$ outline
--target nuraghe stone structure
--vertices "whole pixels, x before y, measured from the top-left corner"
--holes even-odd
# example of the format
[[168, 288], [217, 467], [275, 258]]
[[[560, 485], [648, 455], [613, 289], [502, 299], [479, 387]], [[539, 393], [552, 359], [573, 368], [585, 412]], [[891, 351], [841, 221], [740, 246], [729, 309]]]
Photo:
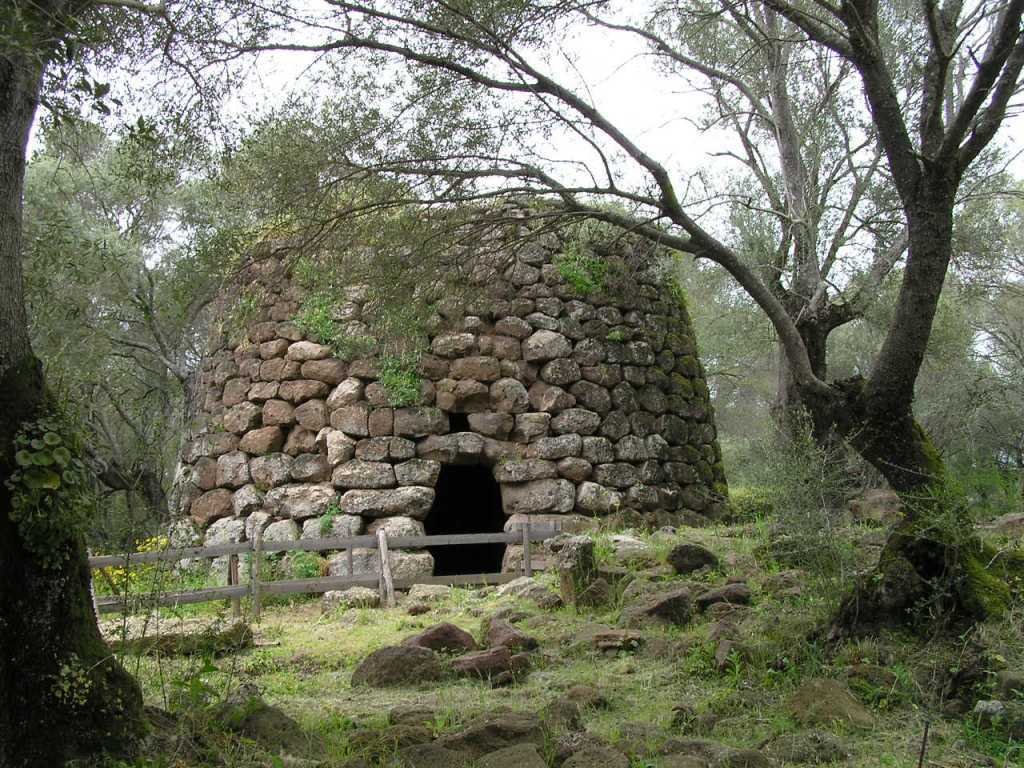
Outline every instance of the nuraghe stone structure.
[[[249, 539], [259, 525], [266, 539], [355, 535], [385, 528], [396, 535], [510, 530], [528, 519], [578, 530], [588, 519], [618, 514], [624, 521], [657, 524], [699, 523], [722, 513], [727, 497], [712, 409], [689, 318], [677, 291], [670, 290], [655, 268], [613, 270], [619, 286], [583, 296], [565, 278], [557, 245], [521, 248], [500, 263], [488, 256], [484, 293], [463, 310], [438, 316], [420, 365], [422, 404], [393, 408], [373, 358], [344, 361], [293, 322], [304, 298], [281, 259], [261, 258], [241, 271], [243, 285], [258, 288], [262, 306], [239, 344], [217, 333], [200, 371], [202, 427], [185, 446], [172, 504], [178, 514], [190, 517], [209, 543]], [[498, 546], [454, 558], [441, 550], [391, 553], [395, 577], [519, 568], [520, 548]], [[337, 297], [336, 318], [362, 328], [366, 290], [354, 285]], [[354, 552], [355, 573], [376, 572], [375, 550]], [[347, 558], [334, 558], [331, 572], [346, 573]]]

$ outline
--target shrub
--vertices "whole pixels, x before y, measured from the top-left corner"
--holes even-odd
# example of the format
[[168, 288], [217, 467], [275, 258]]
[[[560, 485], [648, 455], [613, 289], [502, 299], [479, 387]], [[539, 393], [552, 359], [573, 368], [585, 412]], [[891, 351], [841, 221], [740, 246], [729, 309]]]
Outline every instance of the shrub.
[[413, 355], [391, 356], [381, 358], [378, 364], [379, 383], [384, 387], [390, 404], [394, 407], [403, 407], [418, 404], [421, 399], [421, 380], [416, 368], [416, 361]]

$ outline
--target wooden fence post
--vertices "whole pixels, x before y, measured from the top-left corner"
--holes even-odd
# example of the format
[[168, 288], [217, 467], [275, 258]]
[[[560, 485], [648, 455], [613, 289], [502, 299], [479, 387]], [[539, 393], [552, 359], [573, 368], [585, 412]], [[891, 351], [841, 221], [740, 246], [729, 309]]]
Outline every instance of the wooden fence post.
[[532, 577], [531, 544], [531, 532], [529, 519], [522, 528], [523, 552], [523, 567], [524, 575], [528, 577]]
[[253, 550], [250, 577], [250, 587], [252, 599], [252, 612], [253, 620], [259, 622], [261, 615], [261, 597], [260, 585], [262, 553], [262, 543], [263, 532], [261, 526], [257, 525], [254, 528], [255, 536], [253, 542]]
[[395, 598], [393, 582], [388, 551], [387, 535], [385, 530], [382, 528], [377, 531], [379, 557], [380, 561], [380, 576], [379, 585], [381, 600], [386, 607], [391, 608], [395, 607]]
[[[238, 554], [230, 554], [228, 564], [228, 582], [229, 586], [238, 586], [240, 582], [239, 565]], [[231, 598], [232, 610], [232, 617], [237, 620], [241, 615], [241, 601], [240, 597], [236, 596]]]

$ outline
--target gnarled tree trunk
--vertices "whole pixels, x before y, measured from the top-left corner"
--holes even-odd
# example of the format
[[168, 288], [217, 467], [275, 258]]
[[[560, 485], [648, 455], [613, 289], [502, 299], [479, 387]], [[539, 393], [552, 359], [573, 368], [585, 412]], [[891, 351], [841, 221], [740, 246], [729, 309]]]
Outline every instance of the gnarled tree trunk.
[[[54, 566], [54, 557], [41, 558], [26, 546], [12, 511], [12, 490], [0, 483], [0, 766], [60, 766], [70, 757], [103, 750], [124, 751], [140, 732], [142, 709], [140, 690], [109, 651], [98, 630], [90, 593], [90, 575], [80, 531], [65, 531], [52, 542], [54, 556], [64, 559]], [[59, 32], [53, 22], [54, 4], [37, 3], [22, 16], [37, 25], [36, 46], [0, 48], [0, 477], [7, 481], [15, 467], [14, 440], [22, 424], [35, 420], [47, 410], [42, 368], [30, 347], [22, 281], [22, 197], [27, 141], [37, 106], [44, 68]]]
[[897, 312], [898, 333], [889, 335], [870, 379], [857, 378], [835, 384], [838, 395], [831, 408], [837, 431], [871, 464], [880, 471], [904, 503], [904, 517], [888, 538], [875, 571], [862, 580], [842, 604], [831, 631], [832, 637], [870, 633], [880, 628], [904, 625], [940, 627], [988, 618], [1004, 611], [1010, 599], [1009, 577], [1024, 572], [1024, 552], [997, 552], [985, 546], [976, 534], [965, 503], [948, 484], [943, 459], [912, 413], [914, 388], [951, 255], [954, 185], [926, 177], [920, 201], [909, 212], [910, 254]]

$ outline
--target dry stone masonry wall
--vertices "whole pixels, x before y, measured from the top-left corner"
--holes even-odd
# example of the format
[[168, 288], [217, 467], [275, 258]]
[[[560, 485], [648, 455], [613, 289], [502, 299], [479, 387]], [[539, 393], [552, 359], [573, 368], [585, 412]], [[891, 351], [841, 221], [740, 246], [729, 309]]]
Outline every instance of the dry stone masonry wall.
[[[421, 404], [394, 408], [374, 357], [341, 360], [332, 348], [304, 334], [295, 321], [303, 296], [281, 259], [263, 258], [245, 268], [242, 280], [262, 298], [241, 342], [218, 335], [201, 369], [201, 430], [184, 448], [173, 505], [203, 531], [207, 543], [246, 540], [260, 526], [266, 539], [356, 535], [384, 528], [391, 534], [419, 534], [435, 500], [435, 487], [445, 466], [476, 465], [487, 467], [498, 484], [507, 530], [529, 518], [550, 523], [551, 516], [620, 517], [657, 523], [699, 522], [722, 513], [726, 489], [709, 396], [693, 333], [683, 302], [654, 268], [635, 270], [619, 264], [618, 287], [584, 293], [563, 265], [560, 248], [535, 244], [490, 267], [486, 290], [464, 308], [436, 316], [427, 351], [419, 360]], [[353, 285], [337, 297], [335, 318], [365, 332], [366, 290]], [[429, 552], [392, 552], [396, 579], [432, 572], [433, 560]], [[355, 551], [355, 572], [374, 572], [375, 551]], [[345, 573], [347, 560], [339, 555], [331, 571]]]

